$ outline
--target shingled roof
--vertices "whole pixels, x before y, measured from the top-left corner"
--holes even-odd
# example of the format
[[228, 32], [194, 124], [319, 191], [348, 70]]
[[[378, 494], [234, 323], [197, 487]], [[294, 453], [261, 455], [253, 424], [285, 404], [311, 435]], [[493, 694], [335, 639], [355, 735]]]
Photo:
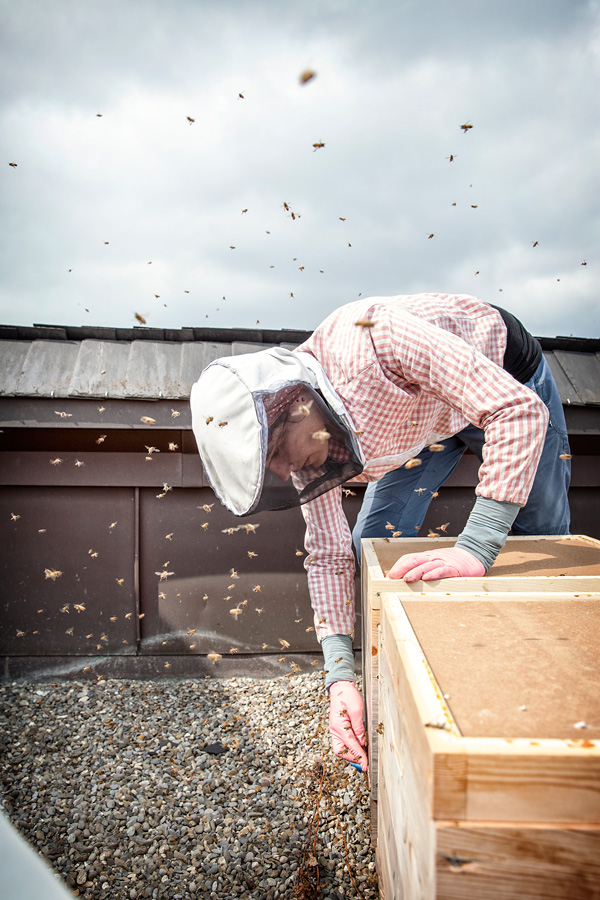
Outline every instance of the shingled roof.
[[[77, 327], [42, 325], [28, 327], [0, 325], [0, 395], [4, 397], [146, 399], [180, 400], [189, 397], [191, 386], [208, 363], [219, 357], [257, 351], [276, 345], [292, 349], [309, 337], [310, 331], [208, 328], [161, 329], [141, 327], [126, 329], [81, 326]], [[600, 340], [568, 337], [539, 338], [557, 384], [564, 406], [600, 406]]]

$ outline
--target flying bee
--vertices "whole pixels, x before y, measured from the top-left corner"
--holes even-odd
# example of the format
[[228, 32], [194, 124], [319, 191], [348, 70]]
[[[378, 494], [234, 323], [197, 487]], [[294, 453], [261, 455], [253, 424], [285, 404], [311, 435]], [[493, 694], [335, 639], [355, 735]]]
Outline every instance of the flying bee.
[[79, 613], [83, 611], [85, 611], [86, 608], [84, 604], [74, 604], [74, 609]]
[[427, 236], [428, 239], [432, 239], [435, 236], [434, 233], [428, 233]]
[[124, 582], [124, 578], [115, 578], [116, 581], [119, 586], [122, 586]]
[[145, 424], [156, 424], [156, 420], [153, 418], [145, 416], [144, 416], [139, 420]]
[[404, 468], [409, 469], [418, 466], [422, 464], [422, 460], [415, 458], [411, 458], [406, 462]]
[[145, 445], [147, 451], [150, 456], [154, 453], [158, 453], [160, 452], [159, 448], [152, 446]]
[[532, 247], [534, 247], [538, 246], [538, 242], [539, 243], [536, 239], [536, 241], [532, 242]]
[[72, 414], [64, 411], [55, 411], [55, 414], [59, 416], [60, 418], [64, 419], [70, 417], [72, 417]]
[[43, 534], [41, 533], [46, 533], [46, 530], [48, 529], [43, 528], [42, 529], [38, 529], [38, 533]]
[[15, 522], [21, 517], [19, 514], [15, 514], [11, 512], [10, 514], [11, 518], [12, 521]]
[[163, 571], [159, 572], [155, 572], [155, 575], [158, 575], [160, 581], [165, 581], [170, 576], [174, 575], [176, 573], [172, 572], [168, 572], [165, 568]]
[[96, 444], [100, 445], [101, 444], [104, 442], [107, 436], [106, 434], [102, 434], [104, 435], [100, 435], [96, 440]]
[[302, 71], [299, 77], [299, 82], [302, 86], [307, 83], [311, 80], [316, 77], [316, 73], [313, 70], [307, 69]]
[[448, 527], [450, 524], [450, 522], [447, 522], [439, 526], [437, 526], [437, 529], [443, 532], [446, 532]]
[[19, 165], [15, 162], [9, 162], [9, 166], [15, 168]]
[[261, 615], [263, 611], [263, 608], [255, 608], [255, 612], [256, 611], [258, 615]]
[[286, 658], [284, 657], [280, 657], [279, 659], [278, 657], [278, 662], [282, 663], [286, 661]]
[[466, 122], [466, 123], [461, 125], [460, 127], [463, 131], [466, 134], [469, 130], [473, 128], [473, 126], [470, 122]]
[[112, 616], [114, 617], [110, 617], [110, 621], [113, 622], [117, 621], [118, 616]]
[[252, 590], [254, 591], [252, 592], [260, 592], [261, 590], [261, 586], [259, 585], [255, 585]]
[[17, 637], [21, 637], [25, 636], [26, 632], [21, 630], [17, 630], [16, 635]]
[[146, 318], [142, 315], [136, 312], [135, 311], [134, 316], [134, 318], [141, 324], [146, 326], [147, 322]]
[[129, 612], [124, 615], [125, 619], [129, 619], [132, 618], [133, 613]]
[[559, 457], [561, 459], [570, 459], [572, 458], [572, 454], [568, 453], [562, 453], [564, 454], [560, 454]]
[[428, 489], [421, 487], [420, 488], [414, 489], [414, 492], [418, 493], [419, 495], [423, 493]]
[[74, 629], [72, 626], [65, 631], [65, 634], [72, 636], [73, 636], [74, 630]]
[[305, 631], [308, 633], [314, 631], [314, 626], [310, 626], [305, 629]]
[[258, 554], [256, 552], [252, 551], [247, 551], [248, 557], [251, 558], [257, 557]]
[[63, 461], [63, 459], [61, 458], [55, 458], [50, 460], [50, 464], [56, 467], [56, 466], [60, 465]]
[[353, 323], [357, 326], [362, 327], [368, 329], [374, 327], [375, 323], [374, 321], [367, 319], [360, 319]]
[[444, 445], [440, 443], [434, 443], [430, 445], [428, 449], [432, 452], [440, 452], [444, 450]]
[[229, 653], [232, 654], [236, 654], [239, 652], [238, 648], [230, 648]]
[[218, 423], [218, 427], [221, 428], [225, 427], [228, 423], [227, 421], [222, 421]]
[[260, 523], [252, 524], [253, 523], [248, 523], [240, 527], [245, 529], [247, 534], [251, 533], [255, 533], [256, 529], [258, 528]]
[[313, 152], [316, 152], [317, 150], [325, 147], [325, 143], [321, 141], [316, 141], [318, 142], [313, 143]]
[[390, 531], [394, 531], [395, 530], [395, 526], [394, 526], [388, 521], [386, 524], [385, 529]]
[[439, 496], [439, 492], [437, 491], [433, 492], [432, 493], [432, 499], [437, 498]]
[[239, 576], [237, 572], [233, 567], [231, 570], [230, 577], [233, 579], [239, 578]]
[[174, 538], [173, 537], [174, 533], [170, 533], [166, 535], [165, 534], [165, 538], [170, 541]]
[[356, 492], [352, 491], [351, 489], [343, 488], [342, 487], [342, 491], [345, 497], [352, 496], [356, 496]]
[[75, 460], [75, 465], [76, 467], [80, 467], [84, 466], [84, 462], [78, 459]]
[[331, 436], [329, 432], [324, 429], [316, 431], [312, 435], [312, 439], [320, 441], [328, 440]]
[[229, 610], [230, 615], [232, 615], [237, 621], [237, 617], [243, 613], [243, 610], [237, 607], [236, 607]]
[[196, 120], [192, 117], [188, 115], [186, 118], [187, 118], [187, 120], [190, 125], [194, 123], [195, 121]]
[[210, 422], [212, 422], [214, 417], [210, 416], [206, 418], [206, 425], [210, 424]]
[[430, 529], [428, 533], [427, 537], [433, 539], [439, 538], [440, 536], [437, 532], [433, 531]]
[[61, 570], [54, 570], [47, 568], [44, 569], [46, 579], [51, 579], [54, 581], [63, 574]]
[[297, 556], [303, 556], [304, 554], [302, 550], [300, 550], [296, 549], [295, 554]]
[[279, 642], [285, 650], [286, 649], [290, 647], [290, 643], [286, 640], [281, 638], [279, 638]]
[[214, 652], [210, 652], [212, 653], [207, 654], [207, 658], [211, 660], [213, 663], [213, 665], [217, 663], [215, 662], [221, 659], [222, 659], [222, 655], [218, 653]]
[[456, 157], [456, 155], [454, 154], [450, 154], [450, 156], [445, 158], [447, 159], [451, 162], [453, 162]]
[[393, 538], [397, 538], [401, 536], [402, 535], [402, 531], [395, 531], [391, 534]]
[[287, 211], [291, 210], [290, 209], [289, 205], [285, 202], [283, 204], [283, 208]]
[[169, 450], [172, 451], [176, 451], [178, 448], [178, 444], [173, 442], [169, 442], [168, 447]]

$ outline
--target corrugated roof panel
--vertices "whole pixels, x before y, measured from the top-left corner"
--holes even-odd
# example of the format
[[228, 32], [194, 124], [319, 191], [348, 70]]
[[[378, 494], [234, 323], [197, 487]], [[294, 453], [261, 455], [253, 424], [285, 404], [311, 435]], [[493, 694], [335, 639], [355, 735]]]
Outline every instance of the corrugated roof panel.
[[558, 361], [585, 404], [600, 404], [600, 353], [587, 353], [572, 351], [565, 351], [555, 350], [555, 355]]
[[557, 386], [562, 403], [566, 405], [580, 406], [584, 404], [583, 400], [576, 391], [556, 357], [554, 351], [545, 351], [544, 356], [548, 364]]
[[126, 375], [130, 344], [86, 339], [79, 346], [79, 351], [73, 370], [71, 389], [70, 395], [76, 397], [127, 397]]
[[174, 343], [158, 343], [150, 341], [133, 341], [130, 346], [130, 352], [126, 374], [126, 383], [127, 395], [131, 397], [153, 399], [161, 397], [177, 397], [181, 355], [181, 345]]
[[207, 342], [196, 342], [192, 343], [181, 343], [181, 358], [179, 380], [179, 397], [186, 398], [190, 395], [192, 386], [199, 377], [202, 371], [210, 362], [221, 357], [231, 355], [231, 344]]
[[13, 395], [24, 370], [25, 362], [31, 344], [25, 342], [11, 341], [0, 341], [0, 395]]
[[261, 351], [278, 345], [270, 344], [264, 344], [252, 342], [240, 342], [236, 341], [231, 344], [232, 351], [232, 355], [236, 356]]
[[72, 374], [79, 349], [79, 345], [75, 342], [63, 342], [36, 340], [29, 345], [29, 351], [24, 361], [22, 373], [15, 386], [14, 394], [18, 396], [40, 396], [63, 397], [69, 397]]

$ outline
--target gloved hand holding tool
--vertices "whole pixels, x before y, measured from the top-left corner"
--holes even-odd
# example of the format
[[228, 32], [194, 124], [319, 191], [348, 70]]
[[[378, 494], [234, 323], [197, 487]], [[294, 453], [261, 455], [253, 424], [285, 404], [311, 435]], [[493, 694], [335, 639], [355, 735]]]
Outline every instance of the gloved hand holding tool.
[[331, 635], [323, 638], [322, 647], [325, 660], [326, 684], [330, 694], [330, 704], [329, 725], [334, 753], [364, 771], [368, 769], [368, 764], [363, 717], [363, 700], [354, 683], [354, 660], [352, 648], [352, 638], [348, 635]]

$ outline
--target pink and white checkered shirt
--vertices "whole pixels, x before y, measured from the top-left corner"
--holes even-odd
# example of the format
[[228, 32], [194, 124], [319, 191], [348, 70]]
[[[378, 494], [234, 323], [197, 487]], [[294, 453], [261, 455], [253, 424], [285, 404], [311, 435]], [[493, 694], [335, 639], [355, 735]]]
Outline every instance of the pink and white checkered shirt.
[[[476, 495], [524, 505], [527, 500], [544, 443], [548, 420], [547, 408], [535, 393], [518, 382], [502, 368], [507, 331], [499, 312], [473, 296], [425, 293], [392, 297], [374, 297], [347, 304], [331, 314], [295, 352], [312, 354], [319, 362], [354, 423], [366, 464], [357, 481], [374, 481], [403, 464], [427, 446], [456, 434], [471, 423], [485, 430], [485, 444]], [[350, 634], [354, 627], [354, 562], [350, 529], [342, 507], [342, 494], [339, 486], [301, 507], [307, 526], [305, 545], [307, 553], [306, 566], [318, 640], [329, 634]], [[356, 326], [358, 321], [373, 321], [373, 327]]]

